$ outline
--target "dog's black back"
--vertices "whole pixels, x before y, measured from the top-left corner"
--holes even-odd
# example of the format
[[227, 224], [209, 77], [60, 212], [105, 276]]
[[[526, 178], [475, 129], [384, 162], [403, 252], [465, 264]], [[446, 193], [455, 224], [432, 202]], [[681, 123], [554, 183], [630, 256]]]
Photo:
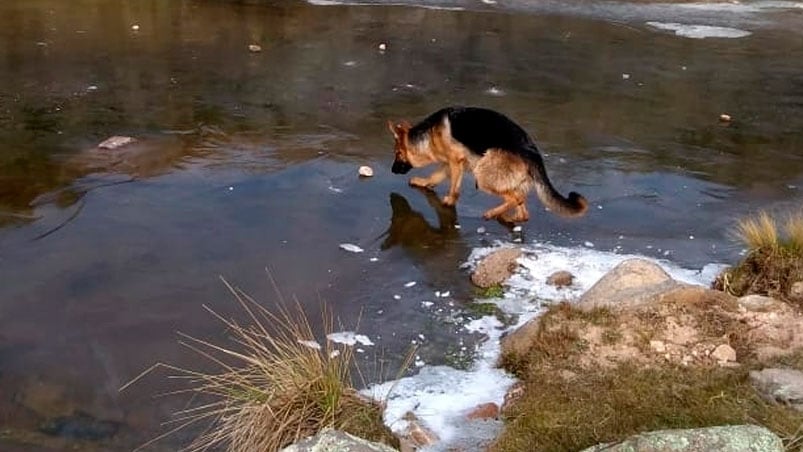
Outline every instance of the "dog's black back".
[[540, 160], [536, 145], [526, 131], [506, 116], [500, 113], [490, 109], [475, 107], [449, 107], [440, 110], [427, 117], [410, 130], [410, 138], [414, 140], [418, 139], [428, 132], [431, 128], [443, 121], [444, 117], [448, 117], [453, 138], [461, 143], [473, 153], [480, 156], [484, 155], [489, 149], [500, 149], [517, 154], [529, 160]]

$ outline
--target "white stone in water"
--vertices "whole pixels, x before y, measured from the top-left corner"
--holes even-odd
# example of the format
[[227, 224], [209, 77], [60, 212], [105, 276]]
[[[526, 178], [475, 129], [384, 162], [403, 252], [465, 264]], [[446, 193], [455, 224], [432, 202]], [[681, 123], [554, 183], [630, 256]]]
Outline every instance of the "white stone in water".
[[416, 285], [416, 281], [411, 281], [409, 282], [404, 284], [404, 287], [408, 288], [412, 287]]
[[477, 228], [477, 233], [480, 234], [484, 234], [486, 232], [486, 228], [481, 226]]
[[719, 120], [723, 122], [729, 122], [733, 119], [732, 118], [729, 114], [727, 114], [724, 113], [719, 116]]
[[253, 53], [257, 53], [262, 51], [262, 49], [260, 45], [256, 44], [251, 44], [248, 46], [248, 50]]
[[378, 45], [379, 50], [381, 51], [385, 51], [387, 48], [387, 44], [383, 42]]
[[112, 136], [99, 144], [98, 148], [111, 150], [119, 148], [135, 142], [136, 139], [126, 136]]
[[630, 78], [630, 74], [626, 73], [623, 73], [622, 75], [622, 79], [625, 80], [629, 79]]
[[346, 251], [356, 253], [362, 253], [364, 250], [360, 247], [356, 245], [348, 243], [344, 243], [339, 245], [340, 248]]
[[368, 166], [360, 166], [358, 170], [359, 175], [363, 177], [371, 177], [375, 174], [374, 173], [372, 168]]

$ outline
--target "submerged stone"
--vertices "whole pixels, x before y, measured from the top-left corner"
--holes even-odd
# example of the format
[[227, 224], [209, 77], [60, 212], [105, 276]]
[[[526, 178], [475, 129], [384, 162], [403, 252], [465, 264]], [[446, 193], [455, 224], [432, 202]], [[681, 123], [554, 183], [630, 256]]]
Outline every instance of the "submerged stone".
[[79, 411], [69, 416], [60, 416], [46, 421], [40, 425], [39, 430], [49, 435], [67, 438], [85, 440], [91, 440], [95, 441], [109, 438], [114, 436], [120, 428], [120, 423], [115, 421], [105, 420], [100, 420], [89, 414]]

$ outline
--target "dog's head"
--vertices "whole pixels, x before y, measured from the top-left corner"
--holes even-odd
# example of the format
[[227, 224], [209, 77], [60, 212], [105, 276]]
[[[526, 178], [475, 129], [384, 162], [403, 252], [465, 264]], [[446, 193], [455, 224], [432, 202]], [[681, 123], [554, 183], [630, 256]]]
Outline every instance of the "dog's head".
[[394, 161], [391, 169], [394, 174], [407, 174], [413, 167], [408, 157], [409, 149], [409, 145], [408, 136], [410, 128], [410, 124], [404, 121], [396, 124], [388, 120], [388, 127], [394, 138]]

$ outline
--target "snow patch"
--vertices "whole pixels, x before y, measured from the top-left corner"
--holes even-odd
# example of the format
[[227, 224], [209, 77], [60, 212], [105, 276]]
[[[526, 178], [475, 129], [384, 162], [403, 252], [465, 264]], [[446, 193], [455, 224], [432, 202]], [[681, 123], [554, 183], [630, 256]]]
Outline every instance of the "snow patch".
[[317, 342], [313, 340], [298, 340], [297, 342], [300, 344], [312, 349], [319, 350], [321, 350], [321, 345]]
[[342, 332], [337, 332], [327, 335], [327, 339], [333, 342], [342, 344], [350, 346], [354, 346], [358, 343], [365, 346], [371, 346], [375, 344], [365, 335], [357, 334], [352, 331], [344, 331]]
[[339, 245], [340, 248], [346, 251], [354, 253], [362, 253], [364, 250], [360, 247], [356, 245], [348, 243], [344, 243]]
[[[385, 422], [395, 433], [404, 433], [410, 423], [403, 417], [410, 411], [439, 437], [440, 441], [425, 450], [432, 451], [447, 450], [456, 440], [468, 438], [473, 433], [466, 430], [466, 415], [479, 404], [492, 402], [501, 406], [507, 391], [515, 381], [514, 377], [495, 367], [501, 352], [500, 339], [505, 332], [514, 330], [543, 311], [545, 303], [576, 299], [610, 270], [624, 260], [642, 256], [618, 254], [585, 247], [569, 248], [549, 245], [533, 244], [523, 248], [524, 254], [518, 260], [520, 267], [506, 283], [507, 290], [503, 297], [484, 301], [495, 303], [502, 310], [519, 316], [516, 325], [506, 328], [492, 315], [467, 322], [463, 327], [469, 332], [486, 335], [488, 339], [477, 346], [477, 358], [469, 370], [459, 370], [446, 366], [426, 365], [418, 356], [414, 365], [421, 368], [417, 375], [370, 386], [361, 392], [365, 395], [386, 402]], [[708, 285], [724, 266], [711, 263], [700, 270], [687, 269], [665, 260], [658, 260], [659, 264], [674, 278], [685, 283]], [[558, 289], [546, 283], [547, 276], [558, 270], [568, 270], [575, 276], [573, 285], [564, 289]], [[474, 249], [463, 267], [472, 269], [480, 258], [510, 244], [499, 243], [495, 246]], [[423, 306], [428, 307], [430, 302], [422, 302]]]
[[744, 30], [728, 27], [724, 27], [704, 25], [685, 24], [672, 22], [657, 22], [649, 21], [646, 25], [661, 30], [670, 31], [674, 31], [675, 35], [684, 37], [697, 39], [714, 38], [740, 38], [748, 36], [752, 34], [751, 32]]

